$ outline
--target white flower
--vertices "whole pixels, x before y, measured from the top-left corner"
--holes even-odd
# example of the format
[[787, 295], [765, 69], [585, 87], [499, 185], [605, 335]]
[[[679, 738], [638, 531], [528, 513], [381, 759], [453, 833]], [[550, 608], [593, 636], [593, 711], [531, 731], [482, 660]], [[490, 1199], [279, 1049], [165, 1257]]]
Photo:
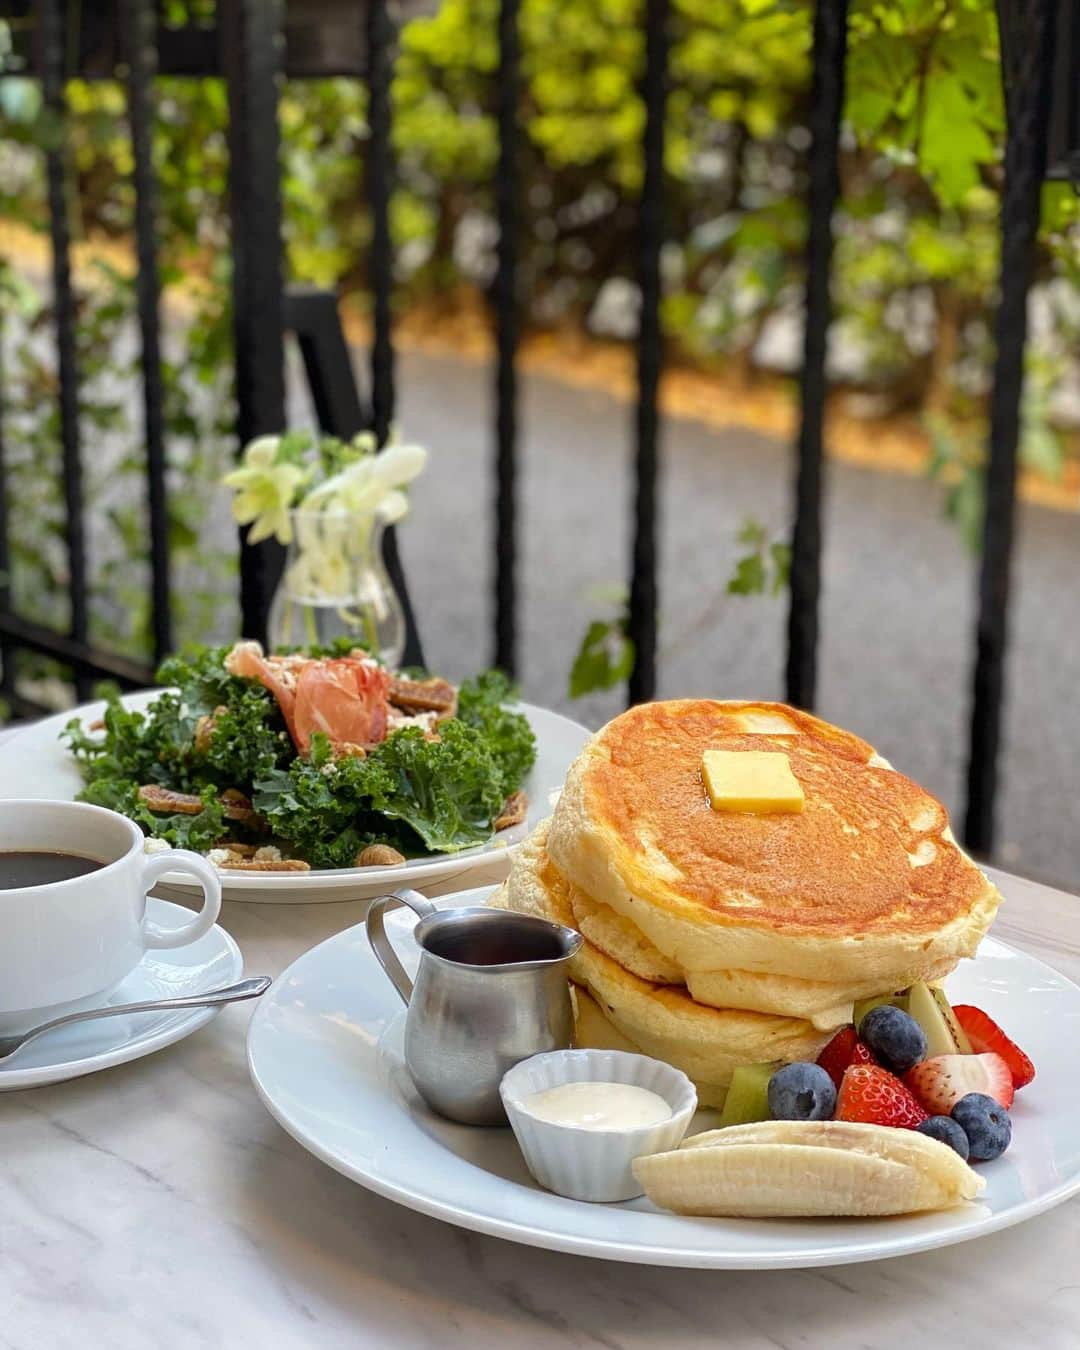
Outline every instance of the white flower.
[[407, 499], [401, 490], [421, 473], [427, 461], [427, 451], [418, 445], [392, 444], [376, 454], [366, 455], [310, 492], [300, 507], [304, 513], [338, 511], [391, 523], [402, 519], [407, 512]]
[[286, 544], [291, 541], [292, 533], [289, 513], [299, 489], [310, 475], [310, 471], [293, 464], [276, 462], [279, 437], [265, 436], [250, 442], [245, 449], [240, 466], [224, 476], [223, 484], [237, 489], [232, 508], [234, 519], [240, 524], [250, 524], [249, 542], [254, 544], [272, 536]]

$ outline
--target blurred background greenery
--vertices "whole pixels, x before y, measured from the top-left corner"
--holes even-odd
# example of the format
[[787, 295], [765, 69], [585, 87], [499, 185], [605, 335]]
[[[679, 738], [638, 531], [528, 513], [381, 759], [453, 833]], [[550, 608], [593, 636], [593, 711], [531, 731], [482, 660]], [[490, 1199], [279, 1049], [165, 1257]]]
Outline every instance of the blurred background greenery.
[[[832, 375], [846, 411], [864, 426], [869, 457], [885, 426], [902, 426], [944, 488], [943, 502], [970, 541], [978, 533], [997, 250], [1004, 117], [993, 0], [853, 0], [834, 290], [837, 312]], [[788, 404], [799, 355], [811, 7], [800, 0], [673, 0], [664, 316], [672, 365], [722, 380], [729, 393]], [[643, 57], [639, 0], [522, 0], [524, 236], [520, 278], [529, 332], [613, 344], [634, 335], [634, 254], [643, 110], [635, 85]], [[393, 86], [399, 180], [393, 203], [399, 314], [444, 333], [482, 313], [493, 268], [497, 0], [442, 0], [435, 12], [403, 27]], [[89, 464], [89, 493], [112, 527], [94, 557], [94, 637], [139, 655], [149, 649], [142, 494], [117, 492], [116, 483], [142, 475], [128, 243], [132, 221], [131, 157], [121, 84], [72, 82], [67, 90], [75, 236], [94, 245], [79, 274], [82, 417], [112, 452]], [[214, 79], [160, 79], [155, 149], [161, 186], [161, 254], [170, 318], [166, 368], [168, 447], [173, 488], [212, 484], [232, 454], [225, 87]], [[0, 80], [0, 287], [8, 317], [29, 339], [7, 347], [5, 430], [9, 487], [28, 508], [13, 515], [11, 584], [16, 605], [48, 622], [64, 623], [64, 531], [47, 294], [27, 241], [45, 229], [43, 148], [55, 137], [31, 79]], [[337, 288], [360, 332], [366, 310], [365, 92], [357, 80], [289, 82], [280, 102], [288, 278]], [[1080, 401], [1080, 208], [1065, 183], [1046, 185], [1021, 448], [1025, 465], [1075, 494], [1075, 429]], [[206, 493], [173, 490], [170, 498], [179, 636], [202, 634], [232, 588], [230, 552], [208, 550], [201, 525]], [[169, 23], [211, 20], [213, 3], [169, 0]], [[0, 21], [0, 61], [12, 36]]]

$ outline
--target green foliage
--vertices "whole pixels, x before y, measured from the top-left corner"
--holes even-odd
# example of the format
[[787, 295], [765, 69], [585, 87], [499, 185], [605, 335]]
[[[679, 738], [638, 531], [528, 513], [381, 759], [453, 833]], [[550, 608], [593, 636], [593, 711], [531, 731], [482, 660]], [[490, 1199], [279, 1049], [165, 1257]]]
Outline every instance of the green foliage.
[[734, 573], [727, 583], [727, 593], [741, 596], [766, 594], [777, 595], [788, 585], [791, 551], [787, 541], [770, 540], [766, 528], [753, 518], [744, 521], [737, 535], [737, 541], [748, 550], [737, 559]]
[[571, 668], [568, 691], [571, 698], [577, 698], [595, 691], [609, 689], [627, 680], [633, 670], [636, 654], [634, 644], [628, 633], [628, 617], [625, 613], [615, 620], [593, 620], [588, 626]]
[[[635, 647], [629, 635], [629, 595], [624, 587], [605, 587], [594, 590], [593, 599], [616, 607], [615, 617], [590, 620], [572, 666], [568, 689], [569, 697], [575, 698], [614, 687], [626, 681], [634, 670]], [[745, 550], [738, 558], [722, 594], [738, 596], [765, 595], [777, 596], [787, 587], [790, 569], [790, 546], [786, 541], [772, 538], [764, 525], [749, 517], [739, 528], [735, 539]], [[715, 599], [708, 607], [706, 614], [716, 607]]]
[[[950, 425], [982, 434], [996, 269], [1003, 116], [994, 0], [852, 0], [834, 291], [838, 332], [859, 357], [857, 381], [881, 397], [885, 411], [937, 409]], [[805, 164], [812, 6], [805, 0], [672, 0], [671, 85], [667, 134], [664, 320], [675, 352], [753, 369], [770, 321], [798, 315], [805, 240]], [[609, 280], [633, 283], [644, 112], [637, 87], [642, 63], [641, 0], [522, 0], [522, 285], [534, 323], [592, 327]], [[176, 621], [181, 638], [233, 625], [234, 559], [207, 547], [206, 496], [234, 454], [225, 88], [220, 79], [159, 79], [154, 155], [160, 186], [160, 260], [167, 304], [183, 331], [169, 331], [164, 369]], [[401, 304], [489, 284], [496, 137], [498, 0], [446, 0], [404, 28], [394, 72], [394, 136], [399, 172], [392, 213]], [[83, 441], [108, 450], [87, 458], [87, 506], [111, 526], [94, 552], [91, 636], [140, 657], [150, 650], [143, 438], [132, 395], [137, 369], [129, 339], [135, 298], [127, 272], [102, 266], [80, 296], [78, 333]], [[368, 131], [363, 83], [337, 79], [290, 82], [281, 99], [284, 229], [290, 278], [341, 289], [350, 304], [366, 307], [369, 218], [360, 208]], [[0, 260], [0, 302], [20, 334], [4, 377], [9, 490], [23, 508], [12, 519], [12, 587], [16, 605], [53, 625], [64, 625], [65, 532], [59, 485], [59, 435], [46, 299]], [[39, 230], [45, 226], [43, 148], [61, 142], [73, 167], [75, 234], [126, 240], [132, 227], [131, 147], [122, 84], [70, 82], [65, 128], [44, 117], [38, 84], [17, 74], [0, 79], [0, 213]], [[1052, 472], [1064, 453], [1051, 398], [1074, 365], [1080, 340], [1074, 308], [1059, 304], [1039, 336], [1024, 417], [1024, 462]], [[1080, 204], [1065, 183], [1045, 188], [1038, 278], [1080, 288]], [[618, 683], [634, 661], [622, 620], [592, 625], [571, 678], [579, 690]], [[979, 455], [935, 449], [934, 472], [957, 490], [949, 510], [972, 531], [976, 506]], [[743, 592], [771, 588], [785, 560], [751, 548], [741, 563]], [[215, 0], [167, 0], [164, 23], [213, 22]], [[0, 65], [12, 66], [7, 28], [0, 22]]]
[[957, 527], [962, 541], [969, 552], [976, 555], [980, 544], [985, 506], [984, 475], [985, 452], [981, 440], [968, 431], [960, 430], [942, 418], [930, 418], [928, 423], [931, 439], [931, 456], [927, 466], [928, 476], [941, 483], [944, 489], [944, 508], [947, 516]]

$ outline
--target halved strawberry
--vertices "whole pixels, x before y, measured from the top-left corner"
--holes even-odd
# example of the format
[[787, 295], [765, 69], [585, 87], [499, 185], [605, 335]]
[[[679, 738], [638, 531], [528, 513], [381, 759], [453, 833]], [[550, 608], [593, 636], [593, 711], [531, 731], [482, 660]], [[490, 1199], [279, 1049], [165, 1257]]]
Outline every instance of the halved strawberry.
[[927, 1119], [927, 1113], [901, 1080], [877, 1065], [853, 1065], [846, 1070], [839, 1091], [834, 1119], [913, 1129]]
[[1013, 1100], [1014, 1092], [1011, 1072], [1005, 1060], [995, 1052], [969, 1055], [960, 1054], [937, 1056], [916, 1065], [904, 1075], [904, 1082], [930, 1114], [950, 1115], [957, 1101], [970, 1093], [982, 1093], [993, 1098], [1008, 1110]]
[[984, 1011], [972, 1005], [955, 1005], [953, 1011], [968, 1037], [975, 1053], [988, 1052], [999, 1054], [1005, 1061], [1011, 1072], [1014, 1089], [1018, 1090], [1032, 1081], [1036, 1072], [1032, 1061]]
[[846, 1069], [853, 1064], [873, 1064], [877, 1062], [869, 1048], [859, 1039], [855, 1026], [850, 1024], [839, 1030], [819, 1054], [817, 1063], [827, 1071], [839, 1091]]

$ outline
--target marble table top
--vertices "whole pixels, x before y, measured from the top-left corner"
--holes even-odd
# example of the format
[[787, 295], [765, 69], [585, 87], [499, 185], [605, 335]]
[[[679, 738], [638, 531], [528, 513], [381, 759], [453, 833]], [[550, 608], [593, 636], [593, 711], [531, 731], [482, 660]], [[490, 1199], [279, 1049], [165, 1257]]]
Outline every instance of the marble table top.
[[[238, 1004], [189, 1039], [144, 1060], [61, 1085], [0, 1095], [0, 1346], [26, 1350], [185, 1350], [262, 1344], [280, 1350], [394, 1347], [705, 1347], [885, 1350], [919, 1344], [987, 1350], [1063, 1350], [1080, 1345], [1080, 1198], [1023, 1225], [968, 1244], [875, 1264], [798, 1272], [702, 1272], [621, 1265], [527, 1248], [463, 1231], [405, 1210], [352, 1184], [308, 1155], [264, 1112], [247, 1078], [243, 1037], [251, 1007]], [[362, 904], [272, 905], [226, 902], [221, 920], [245, 952], [248, 974], [277, 974], [306, 948], [362, 918]], [[994, 933], [1080, 980], [1080, 899], [1018, 878], [996, 875], [1007, 899]]]

